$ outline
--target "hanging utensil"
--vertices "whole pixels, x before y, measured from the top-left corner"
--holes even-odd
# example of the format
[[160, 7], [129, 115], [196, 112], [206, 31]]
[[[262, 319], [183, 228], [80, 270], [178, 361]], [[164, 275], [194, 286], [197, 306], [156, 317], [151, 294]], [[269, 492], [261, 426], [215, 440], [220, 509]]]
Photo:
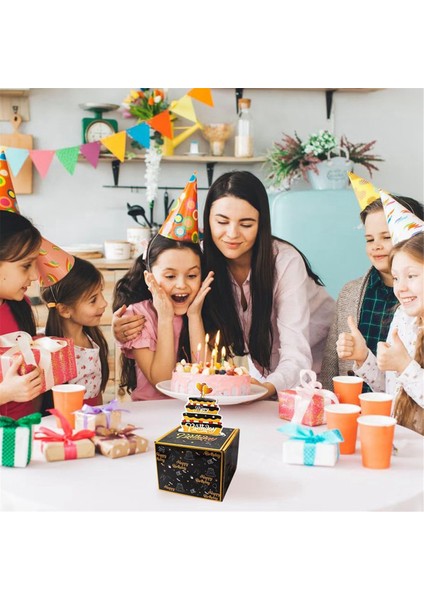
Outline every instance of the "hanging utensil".
[[151, 222], [147, 219], [144, 208], [139, 205], [131, 205], [127, 202], [127, 214], [133, 218], [139, 225], [143, 224], [138, 221], [137, 217], [141, 216], [144, 220], [148, 227], [151, 228], [152, 226]]

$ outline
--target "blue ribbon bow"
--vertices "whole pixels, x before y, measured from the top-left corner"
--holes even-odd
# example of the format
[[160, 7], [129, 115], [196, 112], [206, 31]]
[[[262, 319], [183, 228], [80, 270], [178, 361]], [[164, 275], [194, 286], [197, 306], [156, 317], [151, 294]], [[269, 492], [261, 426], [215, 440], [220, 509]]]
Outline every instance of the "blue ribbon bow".
[[288, 423], [278, 428], [278, 431], [289, 435], [291, 440], [298, 440], [304, 442], [304, 464], [310, 466], [314, 465], [315, 460], [316, 444], [321, 443], [337, 444], [340, 442], [344, 441], [342, 434], [338, 429], [327, 430], [317, 434], [312, 429], [293, 423]]

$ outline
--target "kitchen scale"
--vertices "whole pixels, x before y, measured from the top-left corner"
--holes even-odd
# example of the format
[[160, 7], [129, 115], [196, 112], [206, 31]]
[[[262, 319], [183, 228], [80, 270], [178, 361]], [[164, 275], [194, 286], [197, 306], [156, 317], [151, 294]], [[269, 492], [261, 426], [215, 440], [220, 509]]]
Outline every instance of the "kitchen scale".
[[[94, 113], [94, 117], [90, 118], [88, 117], [82, 119], [82, 135], [83, 143], [87, 143], [99, 141], [103, 138], [114, 134], [118, 132], [118, 124], [116, 120], [103, 118], [103, 113], [119, 109], [119, 105], [113, 104], [89, 103], [79, 104], [80, 108], [90, 111]], [[102, 146], [102, 151], [106, 151], [106, 147]]]

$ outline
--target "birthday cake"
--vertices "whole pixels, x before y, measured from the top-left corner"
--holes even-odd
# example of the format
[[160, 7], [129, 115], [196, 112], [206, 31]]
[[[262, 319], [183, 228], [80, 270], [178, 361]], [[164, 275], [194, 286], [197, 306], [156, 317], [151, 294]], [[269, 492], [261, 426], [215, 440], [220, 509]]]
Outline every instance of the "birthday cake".
[[180, 431], [188, 433], [197, 434], [221, 435], [222, 431], [222, 421], [219, 412], [219, 407], [215, 398], [205, 398], [205, 395], [212, 392], [212, 388], [208, 387], [205, 383], [199, 383], [195, 386], [201, 393], [201, 397], [189, 397], [182, 418]]
[[245, 367], [236, 367], [225, 360], [222, 364], [211, 366], [207, 363], [189, 363], [184, 360], [178, 362], [172, 374], [171, 383], [171, 390], [178, 393], [191, 394], [196, 393], [196, 388], [197, 384], [204, 383], [213, 389], [215, 395], [236, 396], [243, 396], [251, 393], [250, 375]]

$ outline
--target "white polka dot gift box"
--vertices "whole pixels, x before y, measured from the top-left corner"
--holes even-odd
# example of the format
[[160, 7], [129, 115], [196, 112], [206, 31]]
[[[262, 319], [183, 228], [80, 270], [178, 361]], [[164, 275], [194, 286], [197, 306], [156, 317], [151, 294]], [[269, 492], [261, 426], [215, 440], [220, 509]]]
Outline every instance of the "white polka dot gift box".
[[145, 452], [148, 447], [148, 441], [144, 438], [135, 434], [134, 430], [139, 429], [132, 425], [127, 425], [120, 429], [105, 428], [100, 426], [96, 427], [96, 435], [92, 438], [97, 452], [107, 457], [114, 459]]

